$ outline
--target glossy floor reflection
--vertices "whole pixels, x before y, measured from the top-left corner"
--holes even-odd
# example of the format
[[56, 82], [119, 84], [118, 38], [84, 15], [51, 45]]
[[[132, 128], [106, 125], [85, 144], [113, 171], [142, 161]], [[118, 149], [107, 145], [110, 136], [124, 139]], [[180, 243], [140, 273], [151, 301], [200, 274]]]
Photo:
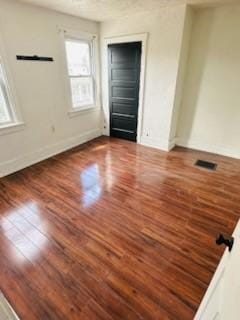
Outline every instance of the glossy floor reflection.
[[83, 171], [80, 175], [81, 179], [81, 183], [83, 191], [82, 202], [84, 207], [88, 207], [93, 204], [100, 198], [101, 194], [101, 189], [100, 180], [99, 169], [97, 164], [92, 164], [84, 170]]
[[[214, 155], [178, 148], [169, 153], [138, 145], [127, 141], [102, 137], [65, 153], [61, 154], [0, 180], [0, 288], [22, 320], [97, 319], [169, 319], [188, 320], [192, 319], [219, 261], [223, 249], [215, 246], [215, 237], [219, 232], [231, 234], [239, 217], [240, 209], [240, 161]], [[213, 173], [193, 166], [197, 158], [204, 158], [218, 163], [218, 170]]]
[[9, 247], [12, 252], [12, 256], [16, 263], [24, 262], [24, 259], [18, 258], [22, 256], [15, 253], [16, 249], [24, 256], [29, 258], [29, 260], [37, 259], [42, 250], [46, 247], [48, 242], [48, 238], [46, 237], [27, 220], [27, 217], [30, 216], [32, 209], [35, 213], [35, 217], [38, 221], [39, 226], [40, 226], [46, 231], [46, 226], [43, 225], [42, 220], [37, 208], [37, 204], [31, 201], [25, 204], [5, 212], [4, 216], [0, 217], [0, 229], [5, 237], [7, 239], [8, 239], [11, 245]]

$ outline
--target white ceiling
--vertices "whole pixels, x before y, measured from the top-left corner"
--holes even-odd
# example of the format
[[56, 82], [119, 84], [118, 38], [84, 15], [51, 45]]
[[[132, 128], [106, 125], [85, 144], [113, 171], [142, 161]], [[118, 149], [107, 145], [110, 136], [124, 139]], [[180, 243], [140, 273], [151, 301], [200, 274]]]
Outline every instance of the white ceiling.
[[205, 6], [214, 5], [234, 3], [240, 3], [240, 0], [19, 0], [19, 1], [55, 10], [61, 12], [97, 21], [101, 21], [118, 18], [124, 16], [128, 16], [132, 14], [132, 13], [143, 12], [147, 10], [153, 10], [158, 8], [162, 6], [166, 6], [187, 3], [197, 5], [201, 5]]

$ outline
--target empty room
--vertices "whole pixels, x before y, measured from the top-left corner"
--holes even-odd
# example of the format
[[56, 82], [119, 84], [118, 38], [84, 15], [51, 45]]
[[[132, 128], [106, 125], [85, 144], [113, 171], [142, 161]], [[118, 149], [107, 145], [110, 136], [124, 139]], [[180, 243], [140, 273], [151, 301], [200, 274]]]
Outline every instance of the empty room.
[[0, 0], [0, 320], [235, 320], [240, 320], [240, 49], [240, 2], [235, 0]]

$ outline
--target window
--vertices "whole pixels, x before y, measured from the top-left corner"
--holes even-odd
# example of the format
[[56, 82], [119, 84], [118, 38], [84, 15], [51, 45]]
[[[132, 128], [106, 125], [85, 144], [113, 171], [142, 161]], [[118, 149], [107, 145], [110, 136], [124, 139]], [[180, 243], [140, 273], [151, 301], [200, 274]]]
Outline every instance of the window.
[[12, 123], [14, 121], [13, 116], [12, 105], [11, 107], [9, 92], [5, 74], [4, 73], [3, 67], [1, 61], [0, 62], [0, 127], [4, 125]]
[[68, 75], [71, 91], [72, 105], [72, 109], [78, 110], [79, 109], [94, 106], [95, 102], [94, 74], [93, 70], [92, 51], [92, 41], [73, 39], [65, 39], [65, 43], [67, 62]]

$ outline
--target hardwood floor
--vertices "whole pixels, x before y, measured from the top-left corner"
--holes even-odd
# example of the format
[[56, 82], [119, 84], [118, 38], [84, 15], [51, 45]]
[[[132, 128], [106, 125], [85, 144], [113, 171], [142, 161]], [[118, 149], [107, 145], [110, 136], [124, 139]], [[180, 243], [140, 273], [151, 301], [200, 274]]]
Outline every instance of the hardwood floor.
[[[167, 153], [122, 140], [102, 137], [91, 142], [45, 161], [0, 180], [0, 288], [22, 320], [78, 319], [82, 320], [107, 319], [170, 319], [185, 320], [192, 319], [219, 261], [224, 248], [215, 246], [215, 238], [219, 232], [231, 234], [240, 215], [240, 161], [210, 154], [179, 148]], [[213, 172], [194, 167], [194, 162], [199, 158], [216, 161], [218, 165], [217, 171]]]

